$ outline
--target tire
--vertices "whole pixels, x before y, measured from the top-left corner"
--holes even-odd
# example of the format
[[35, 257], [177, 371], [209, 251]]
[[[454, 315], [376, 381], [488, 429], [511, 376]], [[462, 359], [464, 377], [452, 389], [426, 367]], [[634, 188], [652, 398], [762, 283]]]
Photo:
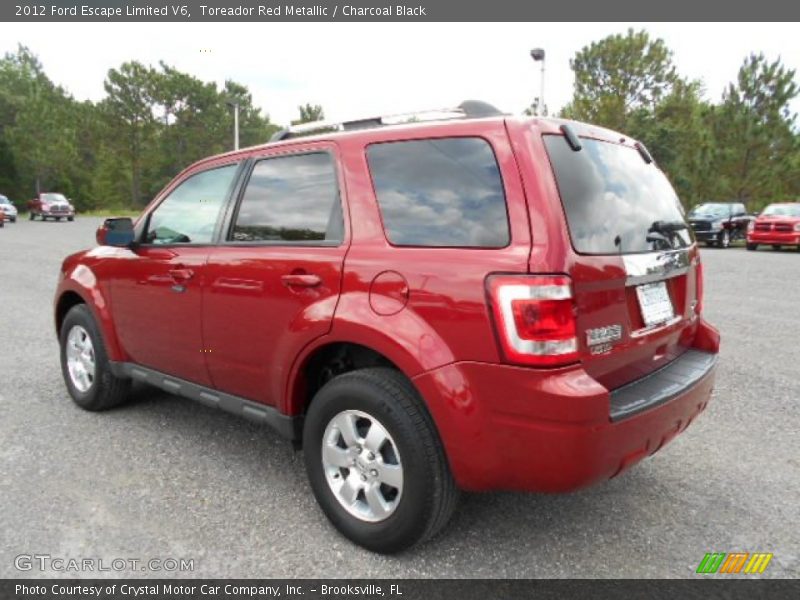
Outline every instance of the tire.
[[782, 246], [778, 244], [772, 244], [772, 248], [775, 250], [781, 250]]
[[749, 251], [753, 251], [757, 250], [758, 246], [758, 244], [751, 243], [747, 243], [746, 245], [746, 249]]
[[[458, 490], [452, 477], [437, 430], [423, 402], [410, 382], [398, 371], [388, 368], [370, 368], [345, 373], [329, 381], [316, 394], [306, 415], [303, 434], [303, 447], [306, 469], [313, 492], [324, 513], [342, 534], [357, 544], [379, 553], [396, 553], [433, 537], [446, 525], [456, 507]], [[370, 433], [376, 425], [385, 437], [374, 457]], [[323, 445], [334, 450], [335, 463], [323, 459]], [[355, 441], [348, 446], [342, 433], [350, 422], [349, 436]], [[339, 484], [342, 496], [354, 497], [349, 503], [333, 489]], [[358, 491], [346, 494], [358, 486], [365, 486]], [[375, 501], [376, 492], [384, 502]], [[371, 506], [380, 506], [380, 511], [373, 511]], [[367, 503], [367, 492], [372, 500]]]
[[56, 217], [54, 218], [56, 222], [60, 222], [62, 218], [60, 217]]
[[73, 222], [74, 221], [74, 217], [67, 217], [67, 219], [69, 222]]
[[727, 230], [723, 230], [718, 237], [718, 246], [721, 248], [726, 249], [730, 247], [731, 239], [730, 232]]
[[[112, 374], [103, 341], [93, 316], [85, 304], [79, 304], [70, 309], [63, 321], [59, 337], [62, 374], [69, 393], [75, 403], [80, 407], [89, 411], [101, 411], [117, 406], [127, 399], [131, 383], [129, 379], [117, 377]], [[82, 379], [71, 371], [68, 344], [72, 344], [71, 334], [83, 344], [89, 340], [93, 362], [93, 374]], [[77, 359], [80, 364], [75, 367], [78, 373], [82, 364], [85, 371], [90, 371], [86, 366], [87, 360]], [[72, 349], [78, 350], [78, 346], [71, 346]], [[81, 352], [82, 356], [89, 353]], [[82, 386], [88, 382], [87, 387]]]
[[29, 215], [29, 220], [32, 221], [34, 220], [35, 216], [33, 212], [30, 212]]
[[10, 220], [11, 223], [16, 223], [17, 217], [12, 217]]

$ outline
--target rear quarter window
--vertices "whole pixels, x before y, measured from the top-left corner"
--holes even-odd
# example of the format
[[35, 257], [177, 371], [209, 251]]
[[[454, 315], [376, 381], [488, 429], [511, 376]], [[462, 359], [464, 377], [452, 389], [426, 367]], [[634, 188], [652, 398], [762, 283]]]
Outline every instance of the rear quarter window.
[[370, 145], [367, 149], [367, 158], [387, 238], [392, 244], [402, 246], [500, 248], [508, 245], [510, 238], [506, 203], [502, 179], [493, 150], [486, 140], [473, 137], [463, 137], [389, 142]]

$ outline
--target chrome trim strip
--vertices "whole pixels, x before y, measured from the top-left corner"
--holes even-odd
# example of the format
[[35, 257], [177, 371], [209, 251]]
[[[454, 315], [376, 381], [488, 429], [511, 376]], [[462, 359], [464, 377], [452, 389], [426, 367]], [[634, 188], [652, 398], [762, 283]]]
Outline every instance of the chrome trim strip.
[[626, 272], [626, 285], [631, 286], [660, 281], [685, 274], [690, 270], [691, 262], [688, 248], [677, 250], [639, 254], [631, 254], [622, 256]]

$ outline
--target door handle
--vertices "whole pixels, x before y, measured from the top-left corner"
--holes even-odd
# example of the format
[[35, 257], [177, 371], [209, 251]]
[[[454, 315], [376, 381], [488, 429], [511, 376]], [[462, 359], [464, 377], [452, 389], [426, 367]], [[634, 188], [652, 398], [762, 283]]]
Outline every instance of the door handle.
[[182, 283], [187, 281], [193, 277], [194, 273], [191, 269], [183, 268], [176, 268], [174, 269], [170, 269], [168, 272], [171, 278], [177, 283]]
[[321, 284], [322, 280], [318, 275], [302, 273], [303, 274], [296, 273], [294, 274], [289, 274], [281, 276], [281, 281], [288, 287], [315, 287]]

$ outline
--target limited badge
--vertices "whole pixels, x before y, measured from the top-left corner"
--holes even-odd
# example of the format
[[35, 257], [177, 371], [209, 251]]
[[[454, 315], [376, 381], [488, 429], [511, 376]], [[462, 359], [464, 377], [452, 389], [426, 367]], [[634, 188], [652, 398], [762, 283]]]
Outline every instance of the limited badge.
[[610, 349], [610, 344], [620, 340], [622, 337], [622, 326], [617, 324], [612, 325], [586, 330], [586, 337], [587, 345], [590, 347], [602, 345], [608, 345]]

